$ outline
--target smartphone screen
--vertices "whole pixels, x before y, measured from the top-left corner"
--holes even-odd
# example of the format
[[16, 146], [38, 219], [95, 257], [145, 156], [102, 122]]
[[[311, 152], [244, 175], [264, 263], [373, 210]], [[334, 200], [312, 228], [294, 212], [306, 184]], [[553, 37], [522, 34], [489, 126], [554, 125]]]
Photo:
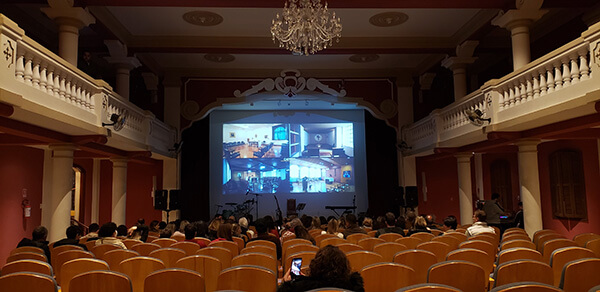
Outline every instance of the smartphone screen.
[[291, 274], [295, 276], [300, 276], [300, 272], [302, 264], [302, 259], [300, 258], [294, 258], [292, 261], [291, 270]]

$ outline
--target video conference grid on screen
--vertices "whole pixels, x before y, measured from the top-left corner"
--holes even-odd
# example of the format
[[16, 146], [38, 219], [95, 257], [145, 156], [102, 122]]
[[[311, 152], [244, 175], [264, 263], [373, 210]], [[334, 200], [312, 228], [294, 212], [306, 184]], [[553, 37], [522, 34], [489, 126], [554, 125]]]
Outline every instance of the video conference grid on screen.
[[354, 132], [352, 123], [224, 123], [223, 128], [223, 194], [264, 193], [344, 193], [355, 192], [354, 167]]

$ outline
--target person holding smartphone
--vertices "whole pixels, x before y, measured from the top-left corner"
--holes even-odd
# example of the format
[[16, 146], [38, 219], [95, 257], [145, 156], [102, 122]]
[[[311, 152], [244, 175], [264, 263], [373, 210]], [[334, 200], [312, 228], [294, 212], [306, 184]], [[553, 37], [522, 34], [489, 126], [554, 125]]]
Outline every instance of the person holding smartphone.
[[337, 247], [329, 245], [320, 249], [313, 260], [309, 263], [309, 274], [305, 275], [301, 273], [302, 259], [293, 259], [291, 267], [286, 273], [283, 278], [284, 282], [278, 287], [277, 292], [297, 292], [326, 287], [335, 287], [358, 292], [364, 292], [364, 284], [361, 275], [357, 272], [351, 272], [350, 264], [344, 253]]

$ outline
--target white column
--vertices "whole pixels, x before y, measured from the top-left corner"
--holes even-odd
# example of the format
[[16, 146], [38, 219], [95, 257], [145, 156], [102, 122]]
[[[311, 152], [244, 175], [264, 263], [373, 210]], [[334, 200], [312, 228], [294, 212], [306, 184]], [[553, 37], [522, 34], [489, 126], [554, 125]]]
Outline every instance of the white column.
[[115, 90], [119, 95], [128, 100], [130, 93], [130, 71], [142, 65], [136, 57], [127, 57], [127, 46], [116, 40], [105, 40], [105, 44], [110, 52], [111, 57], [105, 57], [108, 63], [115, 65], [116, 75], [116, 86]]
[[97, 158], [93, 158], [92, 185], [92, 193], [91, 216], [91, 222], [99, 223], [99, 202], [100, 184], [101, 160]]
[[131, 68], [125, 64], [116, 64], [116, 71], [115, 75], [116, 81], [116, 89], [115, 89], [118, 94], [127, 99], [129, 99], [130, 89], [130, 72]]
[[460, 225], [471, 224], [473, 223], [473, 206], [472, 194], [471, 171], [471, 157], [474, 156], [470, 153], [464, 153], [454, 156], [457, 158], [458, 172], [459, 199], [460, 215]]
[[50, 146], [52, 153], [52, 183], [50, 197], [50, 205], [44, 204], [46, 211], [50, 212], [50, 224], [48, 227], [49, 232], [48, 239], [51, 243], [64, 237], [65, 231], [70, 225], [70, 217], [73, 182], [73, 154], [76, 147], [71, 144], [55, 144]]
[[475, 175], [476, 185], [476, 191], [477, 189], [476, 195], [479, 200], [483, 200], [484, 199], [484, 195], [483, 172], [483, 168], [482, 153], [475, 153], [474, 158]]
[[118, 225], [125, 224], [126, 222], [126, 201], [127, 179], [127, 164], [128, 160], [125, 158], [111, 158], [111, 162], [113, 163], [112, 190], [112, 222], [114, 222]]
[[453, 71], [454, 89], [454, 95], [455, 101], [467, 95], [467, 82], [466, 69], [468, 64], [471, 64], [477, 60], [477, 58], [472, 56], [476, 47], [480, 43], [477, 41], [466, 41], [459, 46], [458, 45], [456, 49], [457, 57], [448, 57], [443, 60], [441, 64], [445, 67]]
[[534, 233], [539, 230], [543, 229], [542, 212], [539, 179], [537, 146], [542, 141], [538, 139], [521, 140], [515, 144], [519, 147], [518, 158], [518, 167], [521, 199], [523, 204], [523, 210], [525, 229], [531, 238], [533, 238]]

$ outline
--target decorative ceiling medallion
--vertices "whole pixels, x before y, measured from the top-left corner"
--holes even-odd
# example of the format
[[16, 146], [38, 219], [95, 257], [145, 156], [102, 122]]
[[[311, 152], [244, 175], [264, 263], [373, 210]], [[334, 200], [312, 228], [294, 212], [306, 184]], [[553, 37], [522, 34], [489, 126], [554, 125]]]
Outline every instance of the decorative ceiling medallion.
[[375, 61], [379, 59], [379, 55], [375, 54], [356, 54], [349, 57], [349, 60], [356, 63], [366, 63]]
[[368, 20], [372, 25], [380, 27], [390, 27], [402, 24], [408, 20], [408, 15], [401, 12], [383, 12], [385, 13], [380, 13], [373, 16]]
[[215, 26], [219, 24], [223, 21], [223, 17], [218, 14], [212, 12], [206, 11], [192, 11], [184, 14], [183, 19], [187, 22], [194, 25], [205, 26]]
[[203, 57], [207, 60], [212, 62], [221, 63], [226, 63], [231, 62], [235, 60], [235, 58], [233, 55], [227, 54], [207, 54]]

